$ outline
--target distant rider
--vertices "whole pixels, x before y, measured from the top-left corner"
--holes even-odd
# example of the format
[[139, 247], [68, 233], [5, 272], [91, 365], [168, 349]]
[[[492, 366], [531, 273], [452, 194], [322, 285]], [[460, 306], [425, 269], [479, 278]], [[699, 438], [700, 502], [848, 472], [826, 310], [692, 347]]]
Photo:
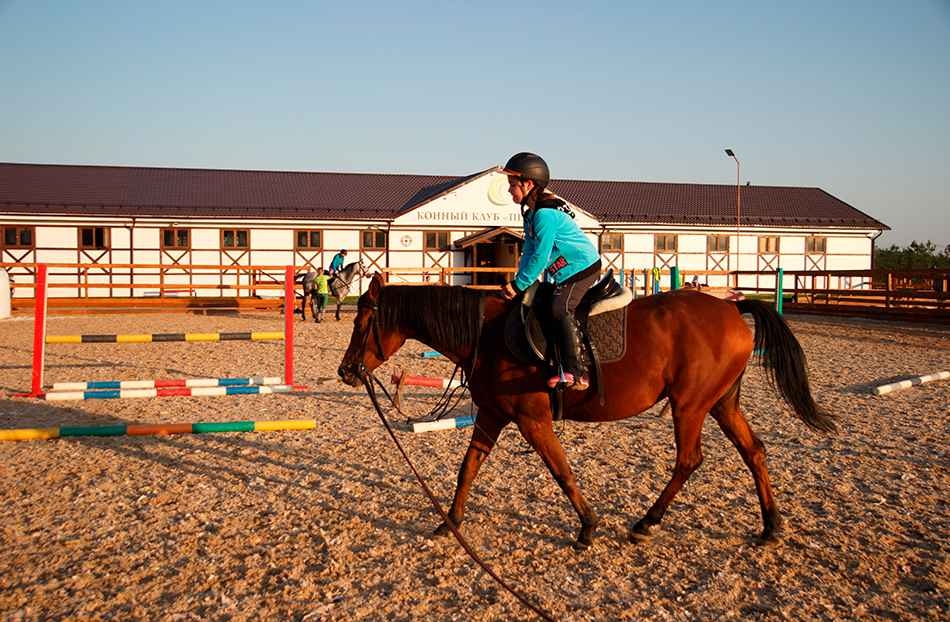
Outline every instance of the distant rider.
[[326, 272], [329, 278], [330, 277], [336, 276], [343, 267], [347, 253], [347, 249], [341, 249], [332, 259], [330, 264]]

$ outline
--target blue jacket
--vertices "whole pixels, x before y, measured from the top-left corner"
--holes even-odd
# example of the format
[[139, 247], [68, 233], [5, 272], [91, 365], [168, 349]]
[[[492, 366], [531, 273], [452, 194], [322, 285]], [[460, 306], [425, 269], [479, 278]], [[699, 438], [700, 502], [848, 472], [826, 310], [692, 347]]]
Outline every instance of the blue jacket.
[[573, 220], [573, 215], [560, 199], [548, 199], [538, 202], [537, 206], [526, 213], [524, 219], [524, 243], [518, 271], [513, 282], [514, 287], [520, 292], [526, 289], [545, 271], [554, 283], [559, 284], [592, 265], [600, 259], [598, 251], [588, 237]]
[[342, 254], [338, 253], [332, 258], [330, 265], [328, 269], [335, 272], [339, 271], [343, 267], [345, 258]]

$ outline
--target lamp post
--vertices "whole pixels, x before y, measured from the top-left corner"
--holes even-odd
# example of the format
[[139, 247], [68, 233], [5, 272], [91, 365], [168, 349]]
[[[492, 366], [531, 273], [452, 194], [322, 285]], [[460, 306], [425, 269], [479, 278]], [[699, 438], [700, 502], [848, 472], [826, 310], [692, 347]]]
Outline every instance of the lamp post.
[[[731, 148], [725, 148], [725, 154], [735, 160], [737, 169], [736, 198], [736, 247], [735, 251], [736, 257], [736, 270], [739, 270], [739, 242], [741, 215], [741, 195], [740, 172], [740, 162]], [[735, 282], [738, 287], [738, 274]]]

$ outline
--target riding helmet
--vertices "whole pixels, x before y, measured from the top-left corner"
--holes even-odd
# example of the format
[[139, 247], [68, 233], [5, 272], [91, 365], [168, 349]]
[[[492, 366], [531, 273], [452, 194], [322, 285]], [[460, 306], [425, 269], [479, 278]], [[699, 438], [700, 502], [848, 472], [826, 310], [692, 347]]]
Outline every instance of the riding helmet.
[[539, 191], [544, 189], [548, 184], [550, 180], [550, 174], [548, 166], [542, 157], [536, 154], [528, 152], [522, 152], [512, 156], [504, 167], [503, 172], [507, 175], [516, 175], [522, 178], [531, 180], [535, 183]]

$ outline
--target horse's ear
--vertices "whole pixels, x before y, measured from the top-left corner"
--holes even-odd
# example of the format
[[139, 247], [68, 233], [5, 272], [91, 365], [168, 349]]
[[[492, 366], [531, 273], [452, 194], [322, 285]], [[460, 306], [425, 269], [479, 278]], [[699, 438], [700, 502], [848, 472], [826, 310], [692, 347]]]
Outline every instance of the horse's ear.
[[378, 272], [376, 272], [371, 279], [370, 284], [368, 290], [369, 296], [373, 299], [378, 299], [381, 288], [384, 286], [382, 275]]

